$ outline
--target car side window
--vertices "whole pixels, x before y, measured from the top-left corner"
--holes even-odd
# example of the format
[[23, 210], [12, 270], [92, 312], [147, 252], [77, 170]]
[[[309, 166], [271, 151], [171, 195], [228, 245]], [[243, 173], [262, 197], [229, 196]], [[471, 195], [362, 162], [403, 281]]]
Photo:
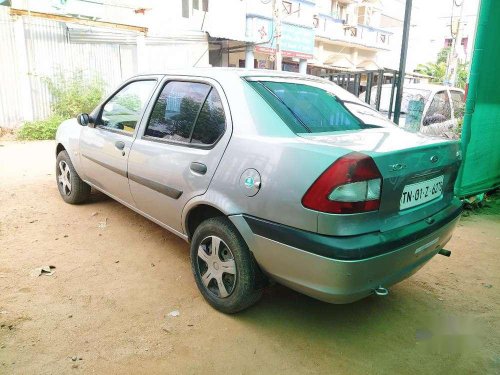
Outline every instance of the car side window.
[[201, 110], [194, 128], [191, 142], [195, 144], [200, 144], [209, 145], [215, 143], [223, 133], [225, 129], [225, 120], [224, 111], [221, 99], [216, 90], [212, 88]]
[[426, 115], [424, 119], [424, 125], [428, 125], [436, 123], [440, 123], [451, 119], [451, 108], [449, 100], [446, 91], [441, 91], [436, 93], [430, 105]]
[[193, 82], [172, 81], [167, 83], [160, 94], [153, 108], [145, 133], [144, 135], [173, 141], [189, 143], [192, 128], [200, 110], [211, 88], [208, 84]]
[[464, 113], [465, 102], [464, 101], [464, 95], [461, 91], [450, 90], [450, 93], [454, 112], [455, 118], [458, 118], [463, 117]]
[[168, 141], [201, 145], [209, 145], [216, 142], [225, 129], [225, 118], [221, 99], [216, 90], [206, 83], [179, 81], [171, 81], [166, 84], [160, 94], [152, 110], [144, 136], [159, 138]]
[[104, 106], [97, 124], [108, 128], [122, 130], [129, 133], [133, 133], [139, 120], [142, 112], [151, 95], [156, 84], [156, 80], [145, 80], [143, 81], [133, 81], [124, 87], [113, 96]]

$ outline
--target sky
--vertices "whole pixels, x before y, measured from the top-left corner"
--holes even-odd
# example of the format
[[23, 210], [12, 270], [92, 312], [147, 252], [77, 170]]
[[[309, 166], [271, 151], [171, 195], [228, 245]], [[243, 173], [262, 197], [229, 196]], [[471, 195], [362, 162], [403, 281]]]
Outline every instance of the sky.
[[[465, 23], [464, 32], [464, 36], [469, 36], [469, 50], [472, 45], [474, 34], [478, 8], [479, 0], [413, 0], [412, 18], [407, 66], [407, 71], [413, 70], [419, 63], [434, 62], [438, 52], [444, 45], [444, 38], [450, 37], [450, 18], [452, 14], [452, 5], [455, 3], [459, 5], [463, 2], [464, 9], [463, 14], [463, 19]], [[455, 16], [459, 16], [459, 8], [455, 7], [453, 11]]]

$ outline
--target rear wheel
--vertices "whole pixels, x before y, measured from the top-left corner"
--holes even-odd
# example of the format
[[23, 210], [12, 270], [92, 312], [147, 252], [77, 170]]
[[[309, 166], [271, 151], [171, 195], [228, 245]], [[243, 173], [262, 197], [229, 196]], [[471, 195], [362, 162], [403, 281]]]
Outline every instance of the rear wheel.
[[225, 313], [235, 313], [249, 307], [258, 301], [261, 295], [261, 291], [257, 289], [259, 270], [245, 242], [235, 227], [226, 217], [215, 217], [202, 222], [195, 231], [191, 244], [191, 261], [192, 269], [198, 288], [208, 303], [218, 310]]
[[74, 168], [67, 152], [62, 150], [57, 156], [56, 163], [56, 178], [59, 192], [64, 201], [71, 204], [79, 204], [85, 202], [90, 196], [91, 187], [81, 179]]

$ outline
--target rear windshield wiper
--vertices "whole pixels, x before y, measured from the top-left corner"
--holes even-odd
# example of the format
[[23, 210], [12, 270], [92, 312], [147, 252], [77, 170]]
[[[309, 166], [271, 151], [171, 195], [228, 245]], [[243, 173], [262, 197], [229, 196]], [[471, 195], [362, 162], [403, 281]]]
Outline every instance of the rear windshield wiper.
[[311, 129], [307, 126], [293, 110], [277, 95], [263, 83], [261, 82], [259, 82], [264, 88], [280, 102], [285, 106], [296, 119], [309, 133], [312, 133]]

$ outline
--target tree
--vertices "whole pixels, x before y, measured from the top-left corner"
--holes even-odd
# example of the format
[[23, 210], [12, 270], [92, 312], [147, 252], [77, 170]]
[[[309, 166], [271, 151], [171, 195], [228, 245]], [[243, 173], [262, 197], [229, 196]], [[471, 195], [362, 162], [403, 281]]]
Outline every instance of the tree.
[[[451, 49], [448, 47], [440, 50], [437, 56], [436, 63], [430, 62], [423, 64], [419, 64], [415, 70], [416, 72], [427, 75], [432, 77], [430, 81], [434, 83], [438, 83], [442, 84], [446, 78], [446, 74], [448, 59]], [[456, 84], [457, 87], [464, 88], [466, 84], [468, 77], [468, 63], [460, 63], [457, 65]]]

